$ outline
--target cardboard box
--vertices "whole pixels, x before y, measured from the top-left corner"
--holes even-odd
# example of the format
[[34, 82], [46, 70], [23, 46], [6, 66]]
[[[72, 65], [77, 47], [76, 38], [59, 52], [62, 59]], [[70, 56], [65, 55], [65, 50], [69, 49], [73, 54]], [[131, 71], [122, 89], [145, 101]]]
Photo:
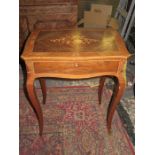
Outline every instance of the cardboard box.
[[112, 11], [112, 6], [110, 5], [104, 5], [96, 4], [92, 4], [91, 7], [91, 11], [85, 11], [84, 14], [84, 27], [89, 28], [105, 28], [108, 24], [109, 23]]
[[91, 12], [96, 12], [97, 14], [97, 12], [102, 14], [106, 17], [111, 17], [112, 11], [112, 6], [110, 5], [104, 5], [96, 4], [92, 4], [91, 7]]
[[89, 11], [85, 11], [84, 14], [84, 27], [89, 28], [105, 28], [106, 27], [108, 22], [106, 17], [104, 16], [102, 15], [104, 14]]

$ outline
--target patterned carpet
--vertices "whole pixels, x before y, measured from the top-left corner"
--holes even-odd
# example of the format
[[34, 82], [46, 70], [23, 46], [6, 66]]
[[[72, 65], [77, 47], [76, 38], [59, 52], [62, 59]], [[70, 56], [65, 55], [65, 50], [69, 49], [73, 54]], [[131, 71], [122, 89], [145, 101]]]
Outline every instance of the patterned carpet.
[[[24, 92], [22, 88], [20, 88], [20, 155], [134, 155], [134, 148], [125, 130], [122, 125], [121, 121], [116, 111], [114, 117], [112, 124], [112, 133], [110, 136], [107, 132], [106, 123], [106, 116], [107, 108], [112, 92], [108, 89], [104, 89], [103, 94], [102, 103], [100, 106], [98, 103], [98, 98], [97, 93], [98, 87], [78, 86], [74, 86], [70, 87], [49, 87], [48, 90], [47, 101], [45, 105], [41, 104], [43, 110], [44, 118], [44, 132], [43, 137], [39, 137], [38, 132], [38, 122], [34, 112], [26, 98]], [[39, 100], [42, 101], [42, 96], [41, 92], [39, 88], [36, 89]]]

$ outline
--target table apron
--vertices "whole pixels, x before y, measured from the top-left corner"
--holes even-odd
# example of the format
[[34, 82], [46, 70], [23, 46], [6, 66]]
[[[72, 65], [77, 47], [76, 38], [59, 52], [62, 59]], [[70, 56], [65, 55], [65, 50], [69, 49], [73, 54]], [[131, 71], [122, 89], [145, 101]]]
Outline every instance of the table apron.
[[122, 73], [124, 62], [124, 61], [113, 60], [113, 61], [108, 60], [102, 61], [104, 60], [94, 60], [90, 61], [52, 61], [46, 62], [48, 61], [39, 62], [41, 61], [28, 62], [25, 64], [29, 67], [27, 67], [27, 72], [33, 74], [34, 74], [35, 77], [57, 77], [62, 78], [77, 79], [94, 77], [107, 75], [112, 76], [116, 76], [121, 73]]

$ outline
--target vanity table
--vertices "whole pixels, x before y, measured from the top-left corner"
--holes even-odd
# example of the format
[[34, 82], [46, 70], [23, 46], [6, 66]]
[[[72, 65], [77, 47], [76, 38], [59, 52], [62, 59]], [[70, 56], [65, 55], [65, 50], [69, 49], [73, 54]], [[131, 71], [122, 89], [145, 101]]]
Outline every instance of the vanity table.
[[39, 123], [39, 132], [41, 136], [43, 132], [43, 113], [35, 92], [34, 83], [35, 79], [39, 79], [43, 95], [43, 103], [47, 102], [46, 101], [46, 91], [45, 78], [49, 77], [73, 79], [80, 79], [96, 77], [100, 77], [100, 82], [98, 94], [99, 98], [99, 105], [101, 102], [102, 91], [104, 84], [105, 78], [108, 76], [113, 77], [116, 81], [113, 95], [111, 100], [109, 104], [107, 115], [107, 128], [110, 133], [111, 129], [111, 126], [113, 115], [125, 89], [126, 81], [126, 67], [127, 59], [130, 55], [127, 50], [124, 42], [119, 33], [114, 30], [110, 29], [93, 29], [78, 28], [74, 29], [50, 30], [36, 30], [32, 32], [26, 43], [24, 51], [21, 57], [25, 62], [27, 71], [27, 75], [26, 86], [29, 98], [36, 113]]

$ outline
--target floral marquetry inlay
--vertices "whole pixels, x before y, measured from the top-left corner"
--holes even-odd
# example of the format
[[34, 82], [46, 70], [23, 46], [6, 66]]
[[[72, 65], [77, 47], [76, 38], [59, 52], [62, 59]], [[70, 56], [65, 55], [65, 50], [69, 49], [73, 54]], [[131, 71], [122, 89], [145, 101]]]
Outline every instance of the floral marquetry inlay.
[[95, 39], [86, 38], [85, 36], [73, 35], [75, 36], [67, 36], [56, 39], [51, 39], [50, 42], [55, 43], [57, 43], [63, 45], [71, 45], [75, 44], [88, 45], [93, 43], [97, 43], [99, 41]]

